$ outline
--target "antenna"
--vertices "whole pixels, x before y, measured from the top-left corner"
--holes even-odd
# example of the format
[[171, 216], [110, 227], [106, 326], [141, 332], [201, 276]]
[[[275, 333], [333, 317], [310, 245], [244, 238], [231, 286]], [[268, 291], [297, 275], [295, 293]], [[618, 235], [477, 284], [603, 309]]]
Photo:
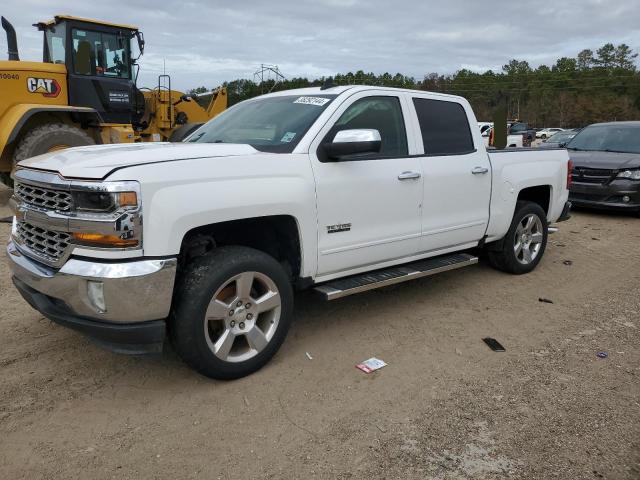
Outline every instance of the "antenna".
[[258, 79], [261, 89], [261, 94], [264, 94], [265, 84], [265, 79], [267, 82], [274, 81], [273, 85], [269, 89], [267, 93], [273, 91], [277, 84], [284, 80], [285, 80], [285, 76], [281, 73], [277, 65], [267, 64], [261, 64], [259, 69], [254, 73], [254, 82], [258, 84]]

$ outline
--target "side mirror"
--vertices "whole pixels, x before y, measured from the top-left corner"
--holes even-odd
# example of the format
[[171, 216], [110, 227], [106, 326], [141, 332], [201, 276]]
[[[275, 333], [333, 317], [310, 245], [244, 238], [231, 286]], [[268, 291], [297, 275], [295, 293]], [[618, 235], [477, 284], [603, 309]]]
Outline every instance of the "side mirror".
[[375, 129], [351, 129], [337, 132], [332, 142], [323, 144], [323, 148], [330, 160], [337, 161], [341, 160], [345, 156], [361, 154], [376, 153], [380, 152], [381, 146], [381, 137], [379, 131]]

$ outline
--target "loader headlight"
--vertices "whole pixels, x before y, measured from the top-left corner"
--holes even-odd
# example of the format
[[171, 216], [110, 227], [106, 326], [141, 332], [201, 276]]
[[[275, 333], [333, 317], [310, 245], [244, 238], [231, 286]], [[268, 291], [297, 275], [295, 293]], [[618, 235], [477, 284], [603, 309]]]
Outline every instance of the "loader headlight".
[[626, 170], [618, 173], [617, 178], [627, 179], [634, 180], [640, 180], [640, 169], [637, 169], [633, 170]]

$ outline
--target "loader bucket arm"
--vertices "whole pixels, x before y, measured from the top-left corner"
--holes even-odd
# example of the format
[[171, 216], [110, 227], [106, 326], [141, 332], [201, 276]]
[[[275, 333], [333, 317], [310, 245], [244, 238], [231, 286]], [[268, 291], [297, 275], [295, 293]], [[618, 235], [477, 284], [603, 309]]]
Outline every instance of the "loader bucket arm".
[[210, 119], [216, 116], [224, 111], [227, 107], [227, 91], [226, 87], [219, 87], [214, 93], [211, 97], [209, 104], [206, 110], [208, 118]]

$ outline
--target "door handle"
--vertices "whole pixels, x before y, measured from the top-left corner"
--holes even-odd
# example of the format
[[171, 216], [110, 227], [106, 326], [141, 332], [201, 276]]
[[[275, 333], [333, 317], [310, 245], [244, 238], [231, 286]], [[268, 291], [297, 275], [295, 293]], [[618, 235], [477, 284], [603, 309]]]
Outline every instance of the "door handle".
[[409, 171], [405, 171], [398, 175], [398, 180], [400, 180], [417, 179], [421, 177], [421, 174], [418, 172]]
[[488, 173], [489, 169], [484, 167], [480, 167], [478, 166], [474, 168], [471, 173], [475, 175]]

